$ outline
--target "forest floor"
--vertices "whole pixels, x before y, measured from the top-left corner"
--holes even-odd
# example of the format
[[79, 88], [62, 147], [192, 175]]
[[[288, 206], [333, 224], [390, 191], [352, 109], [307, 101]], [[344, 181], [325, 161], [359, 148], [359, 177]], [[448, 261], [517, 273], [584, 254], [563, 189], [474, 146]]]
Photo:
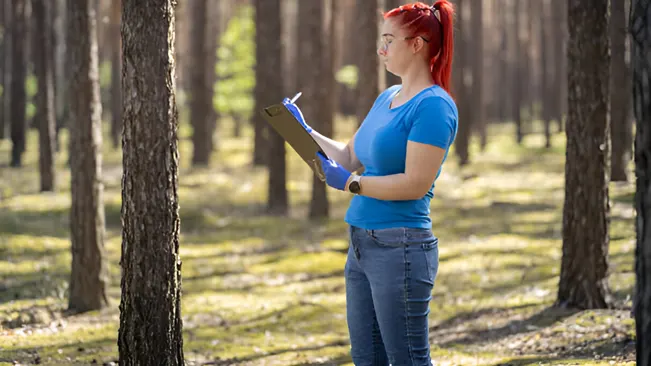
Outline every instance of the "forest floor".
[[[473, 163], [460, 169], [452, 152], [439, 179], [432, 205], [433, 228], [440, 241], [440, 267], [430, 312], [432, 355], [436, 365], [634, 365], [635, 331], [630, 309], [635, 277], [633, 270], [635, 240], [632, 184], [611, 184], [612, 209], [609, 283], [617, 301], [616, 309], [583, 311], [553, 308], [560, 269], [565, 137], [556, 134], [552, 149], [544, 149], [541, 134], [527, 136], [522, 147], [515, 144], [511, 126], [492, 126], [487, 148], [481, 154], [473, 143]], [[340, 365], [351, 364], [346, 324], [343, 270], [347, 249], [346, 226], [342, 219], [350, 196], [330, 189], [331, 219], [315, 222], [307, 220], [312, 175], [292, 150], [288, 152], [288, 184], [291, 206], [290, 217], [271, 217], [264, 214], [267, 175], [264, 169], [250, 167], [251, 135], [221, 140], [209, 168], [190, 168], [191, 144], [187, 128], [181, 128], [179, 186], [181, 225], [184, 351], [188, 365]], [[106, 245], [110, 262], [110, 307], [101, 311], [71, 316], [65, 314], [70, 258], [69, 225], [70, 179], [65, 152], [57, 155], [58, 189], [53, 193], [38, 193], [37, 133], [30, 129], [23, 169], [8, 168], [10, 141], [0, 141], [0, 364], [116, 364], [120, 289], [120, 206], [121, 154], [103, 140], [106, 226]], [[349, 136], [348, 120], [336, 125], [340, 136]]]

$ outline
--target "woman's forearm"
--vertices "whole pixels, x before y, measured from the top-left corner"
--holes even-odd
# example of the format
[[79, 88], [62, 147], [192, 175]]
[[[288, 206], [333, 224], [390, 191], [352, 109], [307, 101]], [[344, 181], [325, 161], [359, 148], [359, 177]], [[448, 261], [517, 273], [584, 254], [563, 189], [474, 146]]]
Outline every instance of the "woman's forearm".
[[429, 187], [412, 179], [404, 173], [385, 176], [363, 176], [361, 179], [361, 188], [360, 195], [382, 200], [394, 201], [405, 200], [413, 200], [421, 198], [426, 194]]
[[355, 170], [355, 167], [353, 167], [351, 155], [349, 150], [347, 144], [333, 140], [313, 130], [310, 134], [328, 156], [332, 160], [336, 161], [340, 165], [350, 171]]

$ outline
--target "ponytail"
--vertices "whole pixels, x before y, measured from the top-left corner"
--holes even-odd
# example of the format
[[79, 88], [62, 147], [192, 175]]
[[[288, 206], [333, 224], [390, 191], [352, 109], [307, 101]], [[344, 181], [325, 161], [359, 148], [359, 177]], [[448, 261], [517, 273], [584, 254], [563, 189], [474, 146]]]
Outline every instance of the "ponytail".
[[450, 94], [450, 84], [454, 47], [453, 21], [454, 15], [454, 6], [447, 0], [437, 0], [432, 7], [440, 24], [440, 32], [434, 31], [431, 33], [435, 36], [438, 32], [441, 40], [436, 48], [436, 42], [431, 42], [430, 49], [430, 64], [431, 74], [434, 82], [445, 90]]

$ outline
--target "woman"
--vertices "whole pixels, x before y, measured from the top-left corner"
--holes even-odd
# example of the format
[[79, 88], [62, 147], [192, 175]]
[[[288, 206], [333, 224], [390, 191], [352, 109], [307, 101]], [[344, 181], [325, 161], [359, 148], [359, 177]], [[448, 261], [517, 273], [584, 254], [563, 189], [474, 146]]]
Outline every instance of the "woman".
[[[358, 130], [348, 144], [339, 143], [321, 135], [306, 124], [298, 107], [286, 98], [284, 102], [320, 145], [330, 159], [320, 156], [328, 186], [355, 194], [344, 219], [350, 226], [350, 246], [345, 268], [347, 316], [352, 358], [355, 365], [431, 365], [428, 338], [428, 317], [431, 295], [438, 268], [438, 240], [432, 232], [429, 205], [433, 196], [434, 184], [456, 135], [458, 115], [456, 106], [449, 93], [450, 78], [453, 53], [453, 5], [446, 0], [438, 0], [432, 7], [419, 2], [399, 7], [385, 13], [378, 53], [387, 70], [401, 78], [401, 85], [391, 86], [380, 94]], [[361, 176], [353, 173], [363, 168]]]

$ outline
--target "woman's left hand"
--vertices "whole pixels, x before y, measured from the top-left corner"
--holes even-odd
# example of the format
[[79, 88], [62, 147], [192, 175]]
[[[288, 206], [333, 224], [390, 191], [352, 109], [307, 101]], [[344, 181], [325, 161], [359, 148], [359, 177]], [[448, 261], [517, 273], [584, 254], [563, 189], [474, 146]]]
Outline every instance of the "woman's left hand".
[[351, 175], [352, 174], [336, 162], [330, 159], [325, 158], [320, 152], [317, 152], [317, 157], [321, 160], [321, 164], [326, 178], [326, 184], [333, 188], [344, 191], [346, 190], [346, 184]]

